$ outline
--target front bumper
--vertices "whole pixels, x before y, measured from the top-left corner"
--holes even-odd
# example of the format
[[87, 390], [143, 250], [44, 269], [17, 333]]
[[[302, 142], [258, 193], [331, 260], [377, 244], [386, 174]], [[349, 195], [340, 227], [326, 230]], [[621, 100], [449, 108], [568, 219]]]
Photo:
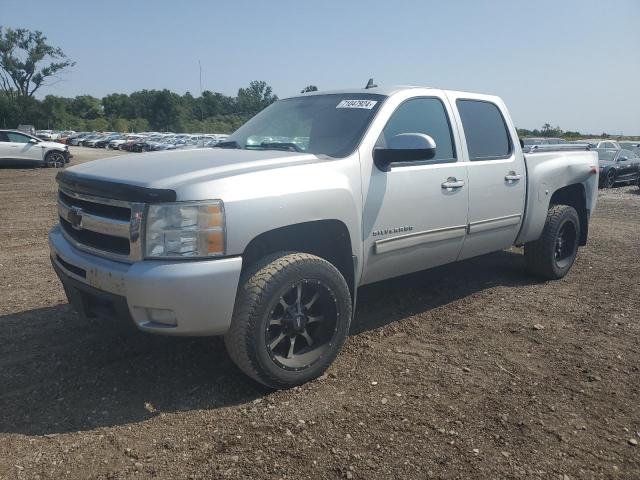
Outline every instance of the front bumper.
[[[55, 270], [64, 286], [70, 302], [76, 309], [89, 316], [110, 316], [127, 317], [141, 330], [159, 334], [201, 336], [225, 334], [230, 326], [242, 264], [241, 257], [196, 261], [144, 261], [128, 264], [105, 259], [79, 250], [68, 243], [57, 225], [49, 233], [51, 260]], [[162, 323], [153, 320], [158, 318], [158, 312], [162, 313]]]

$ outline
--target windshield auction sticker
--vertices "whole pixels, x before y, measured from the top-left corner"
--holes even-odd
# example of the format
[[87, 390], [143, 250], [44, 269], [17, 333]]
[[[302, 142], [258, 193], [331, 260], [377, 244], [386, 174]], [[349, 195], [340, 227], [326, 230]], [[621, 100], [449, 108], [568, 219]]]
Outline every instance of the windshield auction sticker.
[[335, 108], [351, 108], [368, 109], [372, 109], [377, 103], [377, 101], [369, 100], [342, 100]]

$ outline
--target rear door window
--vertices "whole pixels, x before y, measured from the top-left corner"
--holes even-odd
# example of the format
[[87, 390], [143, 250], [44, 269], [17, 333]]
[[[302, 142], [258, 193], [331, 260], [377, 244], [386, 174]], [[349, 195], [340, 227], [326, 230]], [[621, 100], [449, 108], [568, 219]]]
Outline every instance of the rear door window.
[[491, 102], [476, 100], [459, 99], [456, 103], [459, 111], [466, 139], [470, 160], [475, 161], [505, 159], [511, 157], [512, 147], [511, 139], [504, 119], [498, 107]]

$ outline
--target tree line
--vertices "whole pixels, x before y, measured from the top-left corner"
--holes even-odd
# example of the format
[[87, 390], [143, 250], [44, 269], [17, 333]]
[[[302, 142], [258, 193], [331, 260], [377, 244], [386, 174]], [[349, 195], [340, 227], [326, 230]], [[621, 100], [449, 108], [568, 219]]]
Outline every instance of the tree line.
[[265, 81], [251, 81], [248, 87], [239, 89], [236, 96], [229, 96], [205, 90], [197, 98], [188, 92], [183, 95], [167, 90], [141, 90], [130, 94], [112, 93], [100, 99], [86, 94], [70, 98], [48, 95], [41, 100], [28, 96], [10, 96], [5, 92], [0, 92], [0, 120], [3, 128], [16, 128], [18, 124], [30, 124], [39, 129], [49, 129], [84, 131], [115, 131], [130, 132], [153, 131], [229, 133], [235, 130], [249, 118], [278, 99]]

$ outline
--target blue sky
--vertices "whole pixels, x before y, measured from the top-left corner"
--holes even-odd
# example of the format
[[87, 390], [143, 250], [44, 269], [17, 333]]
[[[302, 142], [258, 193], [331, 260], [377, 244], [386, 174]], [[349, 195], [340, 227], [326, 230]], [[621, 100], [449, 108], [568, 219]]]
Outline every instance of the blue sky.
[[640, 135], [640, 0], [527, 0], [339, 1], [329, 0], [313, 2], [283, 0], [267, 2], [240, 0], [232, 1], [158, 0], [153, 2], [111, 0], [107, 2], [78, 1], [2, 0], [0, 25], [41, 30], [78, 63], [60, 82], [41, 92], [67, 96], [168, 88], [177, 92], [199, 94], [198, 59], [202, 62], [204, 89], [235, 95], [238, 88], [255, 79], [266, 80], [280, 97], [292, 96], [311, 83], [322, 89], [363, 86], [372, 75], [378, 85], [413, 84], [497, 94], [504, 98], [518, 127], [534, 128], [548, 122], [570, 131]]

